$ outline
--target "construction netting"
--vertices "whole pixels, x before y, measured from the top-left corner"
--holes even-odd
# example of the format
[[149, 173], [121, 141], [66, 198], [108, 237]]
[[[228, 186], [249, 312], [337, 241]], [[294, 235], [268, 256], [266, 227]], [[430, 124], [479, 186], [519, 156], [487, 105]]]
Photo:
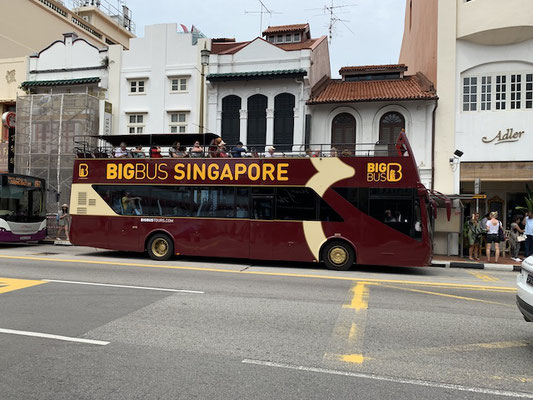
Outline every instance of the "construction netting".
[[17, 97], [17, 112], [15, 142], [15, 173], [35, 176], [46, 180], [48, 193], [47, 198], [47, 212], [52, 213], [57, 212], [59, 204], [69, 203], [72, 180], [72, 170], [77, 149], [83, 144], [77, 143], [77, 137], [85, 137], [98, 134], [99, 126], [99, 100], [95, 97], [85, 94], [35, 94]]

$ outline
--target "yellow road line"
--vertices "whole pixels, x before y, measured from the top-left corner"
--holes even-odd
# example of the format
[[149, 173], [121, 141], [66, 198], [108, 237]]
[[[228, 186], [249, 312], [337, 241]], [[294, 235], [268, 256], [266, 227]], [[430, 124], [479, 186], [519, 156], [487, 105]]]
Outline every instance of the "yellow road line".
[[475, 271], [466, 271], [470, 274], [476, 277], [477, 278], [487, 282], [495, 282], [500, 281], [500, 279], [484, 273], [480, 273]]
[[350, 303], [351, 304], [344, 304], [342, 308], [354, 309], [357, 311], [369, 308], [368, 307], [368, 287], [366, 286], [366, 282], [358, 282], [351, 290], [354, 294]]
[[0, 278], [0, 294], [22, 289], [42, 284], [47, 283], [47, 282], [36, 280], [15, 279], [5, 278]]
[[507, 306], [514, 306], [514, 305], [491, 301], [461, 296], [448, 294], [423, 290], [400, 287], [395, 286], [386, 284], [382, 284], [381, 286], [398, 289], [398, 290], [402, 290], [432, 295], [445, 297], [477, 302]]
[[313, 274], [305, 274], [253, 271], [247, 270], [243, 271], [218, 268], [209, 268], [165, 265], [161, 263], [157, 265], [126, 262], [98, 261], [93, 260], [71, 259], [65, 259], [45, 257], [25, 256], [0, 255], [0, 259], [26, 260], [65, 263], [117, 266], [145, 268], [153, 268], [183, 270], [203, 272], [209, 272], [226, 273], [246, 275], [256, 275], [286, 277], [307, 278], [358, 282], [359, 281], [371, 284], [376, 284], [387, 283], [434, 287], [445, 287], [478, 290], [496, 291], [517, 292], [516, 287], [490, 286], [486, 286], [470, 284], [445, 283], [402, 280], [357, 278], [353, 277], [333, 276]]

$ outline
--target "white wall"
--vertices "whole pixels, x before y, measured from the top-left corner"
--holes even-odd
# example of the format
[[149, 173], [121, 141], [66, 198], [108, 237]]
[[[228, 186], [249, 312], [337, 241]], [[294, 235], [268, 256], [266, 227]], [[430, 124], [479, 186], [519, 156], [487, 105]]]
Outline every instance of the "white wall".
[[[210, 42], [206, 39], [199, 39], [197, 45], [192, 45], [192, 34], [181, 33], [177, 32], [177, 24], [159, 24], [145, 27], [145, 36], [141, 38], [135, 38], [130, 41], [130, 49], [124, 52], [122, 56], [122, 68], [120, 78], [120, 85], [121, 89], [120, 102], [119, 133], [127, 133], [128, 113], [145, 113], [145, 133], [165, 133], [170, 132], [169, 123], [169, 111], [184, 111], [188, 113], [187, 124], [187, 132], [198, 132], [201, 76], [200, 51], [206, 46], [210, 49]], [[182, 77], [188, 79], [186, 92], [180, 93], [171, 93], [171, 77]], [[146, 79], [145, 94], [129, 94], [129, 81], [133, 79]]]
[[245, 145], [247, 141], [247, 100], [251, 95], [260, 94], [267, 96], [268, 100], [267, 105], [267, 121], [266, 144], [273, 144], [274, 99], [276, 95], [283, 93], [289, 93], [295, 96], [294, 121], [294, 144], [304, 144], [304, 124], [305, 102], [308, 97], [308, 91], [304, 89], [304, 93], [302, 95], [302, 82], [294, 79], [275, 79], [273, 80], [241, 81], [223, 82], [218, 82], [215, 86], [210, 85], [208, 101], [208, 116], [207, 131], [221, 135], [222, 113], [222, 99], [229, 95], [236, 95], [241, 97], [241, 112], [240, 139]]
[[404, 116], [406, 127], [406, 132], [416, 160], [422, 182], [427, 188], [431, 187], [432, 117], [435, 101], [405, 101], [396, 103], [384, 102], [350, 103], [311, 105], [312, 119], [311, 143], [324, 144], [331, 143], [331, 128], [333, 119], [340, 113], [349, 113], [356, 119], [356, 143], [366, 143], [369, 150], [374, 150], [372, 145], [379, 140], [379, 123], [382, 116], [387, 112], [396, 111]]
[[[493, 76], [499, 74], [522, 73], [522, 89], [526, 85], [524, 77], [525, 73], [533, 74], [533, 39], [519, 44], [503, 46], [486, 46], [464, 41], [457, 41], [457, 79], [458, 84], [456, 92], [456, 147], [465, 153], [460, 161], [533, 161], [533, 109], [525, 109], [525, 96], [522, 94], [522, 110], [511, 110], [508, 103], [505, 110], [496, 110], [494, 104], [496, 83]], [[490, 111], [481, 111], [478, 97], [478, 111], [462, 111], [463, 103], [462, 98], [463, 94], [462, 81], [464, 76], [478, 76], [478, 86], [481, 85], [480, 76], [492, 75], [492, 97], [493, 103]], [[509, 128], [516, 132], [525, 131], [516, 142], [497, 144], [493, 143], [483, 143], [482, 138], [492, 139], [501, 131], [503, 136]], [[507, 85], [509, 90], [510, 82], [508, 77]], [[507, 101], [511, 100], [508, 92]]]

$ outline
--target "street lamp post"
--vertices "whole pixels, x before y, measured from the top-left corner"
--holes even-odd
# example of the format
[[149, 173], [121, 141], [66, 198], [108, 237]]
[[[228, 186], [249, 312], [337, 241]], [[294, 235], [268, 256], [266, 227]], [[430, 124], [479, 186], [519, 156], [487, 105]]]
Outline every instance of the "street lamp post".
[[201, 50], [201, 75], [200, 106], [199, 127], [200, 133], [204, 134], [204, 102], [205, 80], [205, 67], [209, 65], [209, 59], [210, 51], [206, 48], [206, 44], [204, 44], [204, 49]]

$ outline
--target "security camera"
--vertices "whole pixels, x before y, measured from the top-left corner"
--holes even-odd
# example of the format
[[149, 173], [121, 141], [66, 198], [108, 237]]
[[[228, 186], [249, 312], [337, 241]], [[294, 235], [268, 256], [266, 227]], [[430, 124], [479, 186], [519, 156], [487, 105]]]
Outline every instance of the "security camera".
[[461, 156], [465, 153], [457, 149], [456, 149], [454, 153], [454, 156], [458, 158], [463, 157]]

